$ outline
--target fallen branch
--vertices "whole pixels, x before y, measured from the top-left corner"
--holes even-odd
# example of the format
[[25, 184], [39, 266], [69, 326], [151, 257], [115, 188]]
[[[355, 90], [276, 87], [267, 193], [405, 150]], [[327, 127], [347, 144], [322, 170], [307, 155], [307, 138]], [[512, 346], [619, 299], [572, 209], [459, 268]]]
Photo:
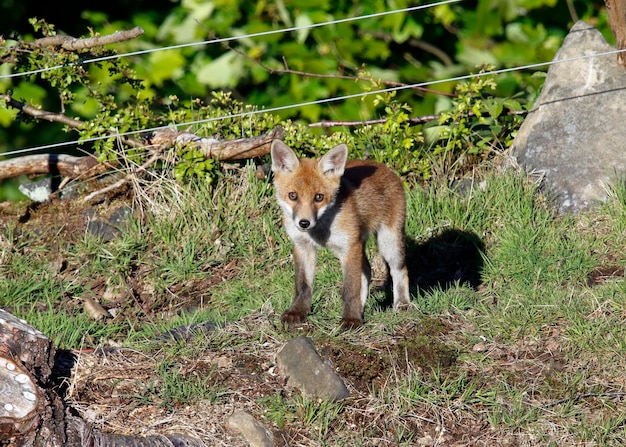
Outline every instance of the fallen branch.
[[233, 140], [218, 140], [214, 138], [204, 138], [187, 131], [179, 131], [176, 129], [165, 129], [155, 132], [150, 140], [152, 144], [158, 145], [164, 148], [173, 147], [177, 145], [194, 147], [200, 149], [207, 158], [212, 158], [224, 161], [254, 158], [266, 155], [270, 152], [271, 144], [274, 139], [283, 139], [284, 135], [284, 131], [281, 126], [277, 126], [270, 132], [260, 136], [249, 138], [244, 138]]
[[119, 31], [109, 35], [84, 38], [75, 38], [70, 36], [60, 35], [52, 36], [41, 38], [26, 44], [33, 47], [40, 48], [59, 46], [66, 50], [73, 51], [88, 49], [121, 42], [133, 39], [143, 34], [144, 30], [140, 27], [136, 27], [129, 30]]
[[38, 154], [0, 161], [0, 179], [14, 178], [23, 175], [32, 175], [55, 174], [70, 178], [76, 178], [88, 173], [98, 173], [104, 171], [108, 165], [98, 163], [95, 157], [89, 156], [78, 157], [62, 154]]
[[[177, 145], [197, 147], [204, 153], [207, 158], [214, 158], [222, 161], [246, 159], [263, 156], [269, 153], [272, 141], [284, 138], [284, 132], [281, 126], [277, 126], [269, 133], [256, 137], [231, 140], [217, 140], [213, 138], [203, 138], [187, 131], [179, 131], [175, 129], [167, 129], [156, 132], [148, 142], [157, 148], [155, 154], [143, 166], [152, 164], [165, 149], [173, 147]], [[23, 175], [43, 175], [47, 174], [60, 175], [67, 178], [74, 179], [84, 176], [99, 174], [112, 167], [114, 163], [99, 163], [95, 157], [91, 155], [80, 157], [62, 154], [38, 154], [9, 159], [0, 161], [0, 179], [14, 178]], [[129, 139], [123, 142], [133, 141], [134, 147], [147, 147], [148, 145], [138, 140]], [[123, 184], [131, 178], [126, 178], [108, 187], [107, 191]], [[135, 173], [145, 169], [140, 166]]]

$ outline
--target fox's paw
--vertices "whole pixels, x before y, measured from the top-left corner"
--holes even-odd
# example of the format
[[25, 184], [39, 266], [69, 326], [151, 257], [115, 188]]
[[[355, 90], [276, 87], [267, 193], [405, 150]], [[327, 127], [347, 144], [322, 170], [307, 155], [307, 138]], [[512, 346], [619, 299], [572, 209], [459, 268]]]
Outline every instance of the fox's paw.
[[394, 303], [393, 307], [394, 311], [399, 312], [408, 311], [416, 307], [415, 306], [415, 305], [409, 301], [408, 302], [404, 302]]
[[364, 323], [361, 319], [349, 318], [342, 318], [341, 325], [344, 330], [348, 330], [355, 329], [359, 327]]
[[299, 326], [303, 325], [306, 321], [306, 314], [298, 312], [287, 310], [281, 315], [281, 322], [286, 326], [290, 328]]

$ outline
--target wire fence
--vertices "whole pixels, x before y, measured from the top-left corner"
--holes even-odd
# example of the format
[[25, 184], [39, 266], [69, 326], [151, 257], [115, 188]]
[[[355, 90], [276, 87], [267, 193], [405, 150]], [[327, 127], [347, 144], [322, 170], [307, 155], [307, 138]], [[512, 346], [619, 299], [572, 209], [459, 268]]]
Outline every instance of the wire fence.
[[[410, 89], [422, 88], [444, 83], [461, 81], [484, 76], [492, 76], [519, 71], [537, 69], [555, 64], [567, 63], [579, 60], [618, 54], [626, 50], [612, 50], [605, 52], [579, 56], [512, 67], [467, 74], [453, 77], [397, 86], [363, 92], [268, 108], [260, 108], [239, 113], [178, 123], [173, 123], [169, 125], [142, 129], [84, 139], [67, 141], [31, 147], [0, 153], [2, 157], [45, 151], [118, 137], [129, 137], [141, 134], [147, 134], [168, 128], [187, 127], [200, 125], [210, 122], [236, 118], [243, 118], [257, 114], [271, 113], [300, 108], [308, 106], [330, 104], [368, 96]], [[314, 28], [359, 20], [375, 18], [397, 13], [410, 12], [458, 2], [463, 0], [445, 0], [439, 2], [348, 18], [316, 23], [312, 24], [238, 36], [216, 39], [156, 48], [145, 50], [80, 61], [70, 65], [85, 64], [120, 58], [144, 55], [149, 53], [187, 47], [223, 43], [238, 40]], [[1, 75], [0, 79], [23, 77], [69, 66], [68, 65], [59, 65], [31, 71]]]

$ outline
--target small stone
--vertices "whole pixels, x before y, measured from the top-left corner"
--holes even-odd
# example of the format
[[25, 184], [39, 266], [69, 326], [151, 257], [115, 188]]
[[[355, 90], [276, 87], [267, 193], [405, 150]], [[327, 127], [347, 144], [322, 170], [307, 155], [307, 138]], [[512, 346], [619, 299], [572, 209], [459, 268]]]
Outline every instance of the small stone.
[[288, 377], [288, 384], [301, 389], [306, 394], [323, 399], [338, 401], [349, 397], [349, 392], [343, 381], [333, 369], [332, 367], [322, 361], [311, 340], [305, 336], [301, 336], [289, 341], [277, 355], [277, 363], [283, 374]]
[[250, 414], [244, 411], [238, 410], [233, 413], [228, 419], [227, 424], [230, 429], [242, 435], [247, 441], [251, 447], [271, 447], [274, 445], [272, 436], [265, 426], [258, 421]]

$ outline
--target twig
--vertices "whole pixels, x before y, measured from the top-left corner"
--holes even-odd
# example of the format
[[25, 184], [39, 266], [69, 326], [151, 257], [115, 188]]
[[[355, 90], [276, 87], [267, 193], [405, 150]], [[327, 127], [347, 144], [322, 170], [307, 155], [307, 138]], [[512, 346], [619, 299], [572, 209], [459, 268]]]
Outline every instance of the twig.
[[[79, 129], [85, 124], [83, 121], [69, 117], [61, 113], [59, 113], [42, 110], [15, 99], [10, 94], [0, 94], [0, 100], [4, 100], [8, 105], [17, 109], [26, 114], [38, 119], [43, 119], [52, 122], [57, 122], [66, 125], [71, 128], [75, 129]], [[120, 137], [120, 140], [125, 144], [131, 147], [138, 148], [146, 145], [141, 141], [136, 139], [124, 137]], [[108, 132], [113, 138], [117, 134], [113, 131]]]
[[[354, 121], [323, 121], [309, 124], [308, 127], [313, 128], [325, 128], [343, 126], [357, 126], [379, 124], [385, 123], [388, 119], [372, 119], [374, 120]], [[409, 118], [402, 123], [408, 123], [414, 125], [419, 124], [423, 124], [427, 122], [438, 120], [441, 115], [427, 115], [425, 116]], [[520, 111], [508, 110], [506, 115], [510, 116], [527, 114], [528, 112], [524, 110]], [[469, 117], [475, 116], [474, 112], [468, 112]], [[489, 112], [485, 112], [482, 116], [488, 116]]]
[[144, 30], [140, 27], [136, 27], [129, 30], [120, 31], [104, 36], [97, 36], [86, 38], [75, 38], [70, 36], [60, 35], [41, 38], [26, 44], [34, 47], [41, 48], [56, 46], [60, 46], [64, 49], [72, 51], [82, 50], [121, 42], [133, 39], [143, 34]]
[[128, 174], [123, 178], [112, 184], [98, 190], [94, 191], [86, 196], [82, 200], [85, 202], [87, 202], [99, 195], [104, 194], [117, 188], [132, 180], [136, 175], [138, 173], [145, 171], [147, 167], [156, 162], [161, 156], [161, 150], [157, 150], [152, 156], [136, 169]]
[[[234, 52], [256, 64], [271, 74], [291, 74], [306, 77], [320, 78], [341, 79], [356, 81], [377, 82], [384, 85], [392, 87], [404, 87], [409, 85], [407, 84], [398, 82], [375, 79], [370, 77], [333, 74], [324, 74], [314, 73], [296, 70], [289, 68], [286, 58], [282, 57], [284, 68], [282, 69], [274, 68], [270, 67], [259, 60], [253, 58], [244, 52], [237, 49], [229, 45], [228, 42], [221, 42], [222, 46], [226, 49]], [[444, 92], [424, 87], [412, 87], [413, 89], [428, 93], [433, 93], [439, 95], [451, 97], [456, 97], [456, 94]]]
[[[320, 127], [325, 128], [343, 126], [357, 126], [366, 125], [381, 124], [385, 123], [388, 119], [372, 119], [374, 120], [354, 121], [323, 121], [309, 124], [308, 127], [313, 128], [318, 128]], [[439, 115], [427, 115], [429, 116], [416, 117], [407, 119], [405, 122], [412, 124], [421, 124], [439, 119]]]
[[593, 397], [606, 397], [613, 398], [622, 397], [626, 396], [626, 392], [608, 392], [602, 393], [590, 392], [588, 393], [584, 393], [561, 399], [551, 402], [547, 404], [543, 405], [543, 408], [551, 408], [571, 401], [576, 402], [582, 399]]
[[8, 94], [0, 94], [0, 99], [4, 100], [8, 105], [17, 109], [35, 118], [42, 119], [52, 122], [58, 122], [66, 125], [72, 128], [79, 128], [83, 126], [84, 122], [67, 116], [60, 113], [56, 113], [42, 110], [17, 100]]

